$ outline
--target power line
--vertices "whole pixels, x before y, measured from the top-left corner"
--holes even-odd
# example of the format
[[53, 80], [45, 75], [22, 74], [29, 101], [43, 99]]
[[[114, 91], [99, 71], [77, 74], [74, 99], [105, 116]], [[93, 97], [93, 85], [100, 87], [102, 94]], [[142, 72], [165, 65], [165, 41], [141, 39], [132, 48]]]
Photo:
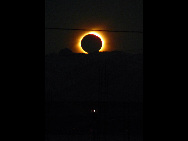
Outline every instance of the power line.
[[66, 28], [46, 28], [44, 29], [51, 30], [75, 30], [88, 31], [97, 31], [110, 32], [126, 32], [139, 33], [144, 33], [141, 31], [132, 31], [118, 30], [94, 30], [84, 29], [80, 29]]

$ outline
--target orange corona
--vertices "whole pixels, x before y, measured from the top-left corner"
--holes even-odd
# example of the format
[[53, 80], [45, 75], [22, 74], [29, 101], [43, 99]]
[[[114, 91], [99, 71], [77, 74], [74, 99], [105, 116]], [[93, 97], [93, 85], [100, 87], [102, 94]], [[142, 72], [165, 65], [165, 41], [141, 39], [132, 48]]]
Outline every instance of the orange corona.
[[102, 46], [100, 50], [98, 51], [100, 52], [104, 51], [105, 47], [105, 41], [104, 37], [100, 36], [102, 35], [100, 34], [99, 33], [95, 31], [90, 31], [92, 32], [88, 32], [80, 36], [79, 40], [77, 45], [80, 51], [86, 54], [89, 54], [83, 50], [81, 46], [81, 42], [84, 37], [89, 34], [92, 34], [99, 37], [100, 38], [102, 42]]

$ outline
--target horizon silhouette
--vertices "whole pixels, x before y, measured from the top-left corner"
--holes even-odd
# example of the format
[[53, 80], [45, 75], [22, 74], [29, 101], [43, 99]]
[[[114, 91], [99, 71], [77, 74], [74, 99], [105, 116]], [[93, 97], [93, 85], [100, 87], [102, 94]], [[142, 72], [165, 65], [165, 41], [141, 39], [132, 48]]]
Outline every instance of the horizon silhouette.
[[[103, 52], [87, 54], [81, 53], [73, 53], [70, 49], [66, 48], [61, 50], [57, 55], [47, 55], [45, 58], [45, 86], [46, 108], [46, 134], [49, 135], [65, 137], [69, 135], [73, 137], [77, 135], [89, 138], [89, 135], [95, 141], [97, 137], [104, 138], [105, 135], [111, 141], [111, 135], [116, 136], [122, 136], [121, 138], [125, 140], [135, 137], [142, 138], [142, 134], [143, 120], [142, 116], [143, 106], [143, 54], [128, 54], [121, 51]], [[92, 108], [96, 110], [96, 113], [91, 112]]]

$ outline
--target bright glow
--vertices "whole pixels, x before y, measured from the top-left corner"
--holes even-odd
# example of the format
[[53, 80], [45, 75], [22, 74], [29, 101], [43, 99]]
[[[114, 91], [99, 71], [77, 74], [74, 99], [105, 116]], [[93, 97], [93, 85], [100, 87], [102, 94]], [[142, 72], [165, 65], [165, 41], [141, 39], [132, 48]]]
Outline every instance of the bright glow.
[[94, 110], [93, 110], [94, 112], [96, 111]]
[[83, 50], [81, 46], [81, 42], [84, 37], [89, 34], [91, 34], [95, 35], [100, 38], [102, 42], [102, 46], [100, 50], [98, 51], [100, 52], [104, 51], [105, 47], [105, 38], [100, 35], [102, 34], [100, 34], [96, 31], [93, 31], [86, 33], [80, 36], [78, 43], [78, 45], [77, 45], [81, 52], [86, 53], [84, 54], [89, 54]]

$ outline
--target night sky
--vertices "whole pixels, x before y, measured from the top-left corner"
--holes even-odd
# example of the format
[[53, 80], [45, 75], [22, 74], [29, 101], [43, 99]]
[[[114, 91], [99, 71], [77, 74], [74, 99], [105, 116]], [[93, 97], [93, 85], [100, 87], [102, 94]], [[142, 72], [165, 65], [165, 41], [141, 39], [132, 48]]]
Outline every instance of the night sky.
[[[136, 31], [143, 32], [143, 0], [94, 0], [96, 1], [84, 0], [79, 1], [77, 0], [45, 0], [45, 28], [61, 28], [78, 29], [101, 30]], [[45, 54], [54, 53], [58, 53], [61, 49], [68, 48], [73, 52], [78, 53], [83, 53], [79, 46], [80, 40], [84, 35], [89, 33], [90, 31], [61, 30], [49, 29], [45, 29]], [[131, 32], [109, 32], [99, 31], [95, 33], [97, 33], [102, 37], [105, 42], [104, 47], [102, 51], [112, 51], [116, 50], [123, 51], [131, 53], [142, 53], [143, 49], [143, 33]]]

